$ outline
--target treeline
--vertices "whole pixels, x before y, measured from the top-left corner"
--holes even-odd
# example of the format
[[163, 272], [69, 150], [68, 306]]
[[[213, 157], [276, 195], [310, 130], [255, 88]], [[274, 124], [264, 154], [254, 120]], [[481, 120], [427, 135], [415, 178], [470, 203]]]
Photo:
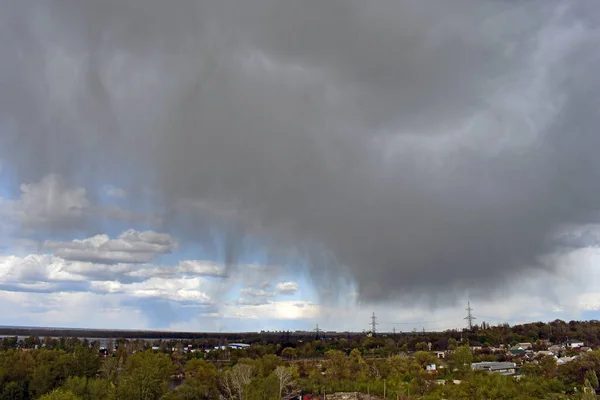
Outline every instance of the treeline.
[[[416, 343], [432, 343], [432, 350], [447, 350], [448, 339], [467, 340], [474, 345], [498, 346], [503, 344], [508, 345], [523, 342], [546, 342], [561, 343], [569, 339], [581, 340], [591, 347], [600, 346], [600, 321], [569, 321], [556, 320], [548, 323], [539, 322], [510, 326], [506, 324], [493, 325], [483, 322], [471, 331], [448, 330], [443, 332], [425, 332], [379, 333], [370, 343], [375, 348], [382, 348], [386, 346], [393, 348], [399, 348], [405, 345], [411, 351], [416, 350]], [[319, 338], [326, 346], [326, 350], [333, 349], [343, 350], [338, 346], [342, 342], [344, 347], [359, 348], [366, 335], [359, 333], [325, 333], [293, 332], [237, 333], [225, 333], [213, 334], [209, 333], [106, 331], [59, 330], [51, 331], [45, 329], [7, 328], [0, 328], [0, 336], [24, 336], [46, 338], [41, 340], [49, 341], [53, 337], [70, 337], [113, 338], [115, 342], [119, 339], [138, 338], [157, 340], [167, 337], [163, 342], [173, 344], [182, 340], [198, 348], [207, 349], [233, 342], [241, 342], [254, 345], [267, 346], [271, 345], [296, 348], [300, 353], [303, 344]]]
[[[387, 358], [365, 358], [357, 348], [347, 354], [338, 350], [327, 350], [323, 360], [313, 361], [286, 360], [271, 353], [260, 357], [242, 357], [228, 363], [215, 363], [202, 359], [203, 353], [183, 354], [177, 351], [169, 353], [147, 350], [128, 353], [123, 347], [112, 356], [100, 358], [94, 349], [76, 345], [72, 350], [52, 349], [23, 350], [13, 349], [0, 351], [0, 400], [173, 400], [212, 399], [263, 400], [280, 399], [290, 393], [309, 393], [360, 392], [390, 399], [493, 399], [542, 399], [595, 398], [600, 368], [600, 352], [592, 351], [565, 365], [559, 366], [547, 359], [524, 365], [520, 379], [472, 370], [473, 354], [468, 346], [459, 346], [442, 361], [436, 359], [434, 353], [421, 350], [410, 355], [400, 353]], [[434, 362], [438, 367], [435, 373], [426, 368]]]

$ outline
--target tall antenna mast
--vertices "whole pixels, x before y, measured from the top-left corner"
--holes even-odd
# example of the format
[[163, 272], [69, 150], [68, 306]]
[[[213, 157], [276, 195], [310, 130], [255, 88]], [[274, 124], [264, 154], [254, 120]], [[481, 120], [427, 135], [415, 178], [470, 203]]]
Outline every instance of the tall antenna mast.
[[376, 321], [377, 318], [374, 312], [373, 313], [371, 319], [372, 323], [371, 321], [372, 331], [372, 335], [375, 336], [376, 332], [376, 326], [379, 324]]
[[477, 319], [472, 315], [472, 311], [475, 311], [471, 308], [470, 303], [469, 301], [467, 309], [466, 307], [467, 315], [464, 319], [467, 320], [467, 328], [470, 332], [473, 328], [473, 320]]

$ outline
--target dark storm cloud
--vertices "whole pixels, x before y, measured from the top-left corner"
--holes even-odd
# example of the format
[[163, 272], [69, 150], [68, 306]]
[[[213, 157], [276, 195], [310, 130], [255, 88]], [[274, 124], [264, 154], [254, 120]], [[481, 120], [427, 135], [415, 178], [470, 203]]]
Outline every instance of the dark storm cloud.
[[[226, 262], [234, 262], [240, 251], [251, 251], [255, 243], [301, 256], [322, 287], [335, 286], [341, 271], [357, 285], [361, 301], [408, 298], [429, 289], [441, 300], [462, 289], [486, 295], [499, 284], [497, 278], [540, 267], [538, 257], [553, 249], [555, 233], [564, 226], [595, 221], [600, 202], [597, 128], [600, 87], [595, 71], [600, 71], [598, 6], [593, 2], [466, 0], [453, 1], [343, 0], [315, 1], [238, 0], [169, 2], [140, 0], [4, 2], [0, 39], [3, 55], [0, 67], [1, 158], [15, 168], [22, 179], [37, 179], [49, 171], [98, 188], [110, 183], [126, 189], [131, 204], [160, 206], [166, 227], [201, 242], [215, 237], [205, 233], [216, 215], [230, 234], [221, 248]], [[181, 203], [202, 205], [198, 219], [180, 207]], [[150, 203], [148, 192], [159, 198]]]

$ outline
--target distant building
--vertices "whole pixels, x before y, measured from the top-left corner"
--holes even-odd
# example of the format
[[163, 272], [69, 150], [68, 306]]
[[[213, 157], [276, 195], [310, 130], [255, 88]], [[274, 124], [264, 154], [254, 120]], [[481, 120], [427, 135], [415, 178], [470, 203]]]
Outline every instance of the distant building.
[[249, 344], [237, 343], [231, 343], [226, 346], [233, 349], [245, 349], [251, 346]]
[[522, 356], [525, 355], [526, 351], [525, 349], [518, 347], [514, 347], [510, 349], [510, 354], [518, 356]]
[[557, 359], [557, 364], [559, 365], [563, 365], [576, 359], [576, 357], [570, 357], [564, 356], [566, 357], [561, 357]]
[[480, 362], [471, 364], [473, 370], [487, 371], [497, 373], [504, 375], [514, 375], [516, 372], [516, 364], [511, 362]]
[[583, 341], [572, 339], [570, 339], [566, 341], [566, 346], [572, 348], [577, 348], [584, 347], [585, 345]]

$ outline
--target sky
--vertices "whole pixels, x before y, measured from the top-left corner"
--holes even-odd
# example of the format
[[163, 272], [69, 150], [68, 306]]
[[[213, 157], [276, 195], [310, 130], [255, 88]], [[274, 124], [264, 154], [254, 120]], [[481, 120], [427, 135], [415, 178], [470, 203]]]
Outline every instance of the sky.
[[599, 313], [600, 149], [600, 78], [600, 7], [596, 0], [455, 0], [303, 0], [180, 0], [176, 5], [160, 0], [55, 0], [19, 2], [0, 0], [0, 304], [0, 325], [212, 331], [313, 330], [363, 331], [375, 311], [382, 331], [461, 329], [469, 301], [478, 320], [493, 324], [562, 319], [598, 319]]

